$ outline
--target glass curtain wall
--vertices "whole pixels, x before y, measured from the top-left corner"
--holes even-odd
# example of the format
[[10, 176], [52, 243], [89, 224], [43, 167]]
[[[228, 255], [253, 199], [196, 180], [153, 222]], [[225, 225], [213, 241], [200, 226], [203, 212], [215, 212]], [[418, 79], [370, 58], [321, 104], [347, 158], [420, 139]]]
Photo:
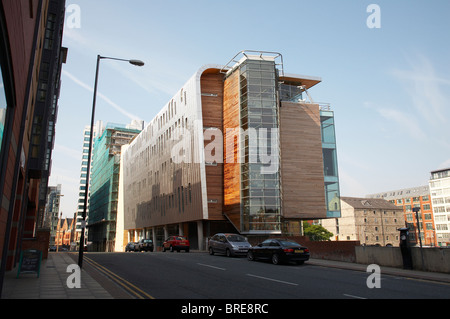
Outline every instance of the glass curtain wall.
[[327, 209], [327, 217], [340, 217], [340, 204], [339, 185], [337, 161], [336, 148], [335, 128], [334, 123], [334, 115], [332, 111], [321, 111], [320, 113], [322, 136], [322, 144], [324, 168], [325, 190]]
[[[241, 205], [242, 223], [241, 228], [243, 233], [281, 233], [280, 218], [281, 214], [280, 191], [279, 153], [278, 132], [278, 105], [276, 93], [277, 83], [277, 72], [274, 61], [254, 60], [248, 59], [240, 65], [240, 119], [241, 133], [240, 137], [241, 153]], [[269, 163], [267, 156], [271, 158]]]

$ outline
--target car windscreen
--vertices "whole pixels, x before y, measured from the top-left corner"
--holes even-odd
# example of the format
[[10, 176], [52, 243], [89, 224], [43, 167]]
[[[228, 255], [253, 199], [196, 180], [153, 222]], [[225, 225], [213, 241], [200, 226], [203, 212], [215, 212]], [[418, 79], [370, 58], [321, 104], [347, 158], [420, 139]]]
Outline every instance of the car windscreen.
[[237, 235], [228, 235], [227, 238], [228, 241], [231, 242], [245, 242], [247, 241], [245, 237]]

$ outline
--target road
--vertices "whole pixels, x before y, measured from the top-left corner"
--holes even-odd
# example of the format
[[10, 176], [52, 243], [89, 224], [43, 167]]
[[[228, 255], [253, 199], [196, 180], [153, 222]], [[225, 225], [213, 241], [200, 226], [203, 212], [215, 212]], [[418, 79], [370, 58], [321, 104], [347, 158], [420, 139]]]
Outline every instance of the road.
[[309, 264], [299, 265], [275, 265], [262, 261], [249, 261], [244, 257], [230, 258], [218, 255], [213, 256], [202, 252], [179, 253], [161, 252], [151, 252], [133, 253], [86, 253], [84, 260], [107, 274], [122, 285], [129, 284], [129, 291], [138, 291], [143, 298], [166, 299], [312, 299], [444, 299], [450, 298], [450, 288], [449, 284], [391, 276], [381, 274], [380, 288], [368, 288], [367, 283], [369, 273], [357, 271], [323, 267]]

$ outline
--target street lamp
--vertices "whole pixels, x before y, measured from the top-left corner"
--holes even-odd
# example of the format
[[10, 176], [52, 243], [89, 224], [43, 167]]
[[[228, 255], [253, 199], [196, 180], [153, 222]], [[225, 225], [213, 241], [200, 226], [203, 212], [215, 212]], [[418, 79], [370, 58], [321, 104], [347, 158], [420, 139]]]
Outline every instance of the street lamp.
[[415, 207], [412, 209], [414, 213], [415, 211], [416, 218], [416, 222], [418, 233], [418, 235], [420, 243], [420, 248], [422, 263], [422, 269], [424, 269], [424, 259], [422, 247], [422, 243], [420, 229], [419, 217], [418, 212], [420, 211], [420, 207]]
[[[55, 238], [56, 246], [56, 250], [58, 253], [59, 249], [59, 239], [60, 223], [62, 216], [62, 212], [60, 212], [59, 217], [57, 223], [57, 229]], [[59, 214], [60, 207], [61, 197], [65, 196], [62, 194], [56, 194], [57, 201], [58, 207], [58, 212]]]
[[93, 132], [95, 112], [96, 101], [98, 81], [99, 67], [101, 59], [107, 59], [128, 62], [133, 65], [138, 66], [144, 66], [144, 61], [134, 59], [130, 60], [111, 57], [106, 57], [98, 55], [97, 58], [96, 70], [94, 90], [93, 97], [93, 102], [91, 119], [89, 148], [88, 155], [87, 174], [85, 188], [84, 204], [82, 216], [81, 227], [81, 231], [79, 251], [78, 266], [82, 269], [83, 254], [84, 248], [85, 234], [86, 222], [87, 200], [88, 196], [90, 172], [91, 159], [93, 136]]
[[56, 238], [56, 252], [59, 252], [59, 248], [60, 234], [60, 224], [62, 216], [62, 211], [59, 216], [57, 227]]

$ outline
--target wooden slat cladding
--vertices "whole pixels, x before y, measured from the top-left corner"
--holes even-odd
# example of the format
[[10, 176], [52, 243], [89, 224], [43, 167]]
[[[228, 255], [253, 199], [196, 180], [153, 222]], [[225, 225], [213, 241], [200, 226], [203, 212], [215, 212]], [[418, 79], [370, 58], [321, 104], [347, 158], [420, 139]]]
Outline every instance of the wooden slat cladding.
[[[223, 129], [223, 79], [224, 75], [217, 70], [205, 71], [201, 78], [202, 108], [203, 128], [217, 128], [218, 130], [210, 132], [221, 136]], [[223, 201], [223, 168], [222, 157], [213, 165], [206, 164], [206, 172], [207, 198], [210, 202], [208, 204], [208, 220], [225, 220], [222, 213]], [[207, 139], [204, 142], [205, 147], [211, 143], [218, 146], [213, 150], [209, 149], [207, 151], [215, 154], [209, 154], [215, 156], [222, 154], [222, 143], [218, 136], [214, 136], [212, 140]]]
[[[235, 72], [225, 80], [224, 87], [223, 112], [224, 146], [224, 212], [237, 228], [240, 229], [240, 165], [238, 162], [239, 147], [235, 143], [235, 139], [233, 137], [226, 139], [227, 129], [232, 129], [239, 128], [240, 124], [239, 114], [240, 104], [239, 79], [239, 72]], [[227, 151], [231, 154], [227, 160]], [[230, 163], [230, 157], [232, 158]]]
[[326, 217], [323, 165], [321, 134], [320, 114], [319, 105], [315, 104], [306, 104], [286, 102], [282, 102], [280, 110], [280, 128], [281, 162], [282, 200], [283, 218], [312, 218], [317, 219]]

